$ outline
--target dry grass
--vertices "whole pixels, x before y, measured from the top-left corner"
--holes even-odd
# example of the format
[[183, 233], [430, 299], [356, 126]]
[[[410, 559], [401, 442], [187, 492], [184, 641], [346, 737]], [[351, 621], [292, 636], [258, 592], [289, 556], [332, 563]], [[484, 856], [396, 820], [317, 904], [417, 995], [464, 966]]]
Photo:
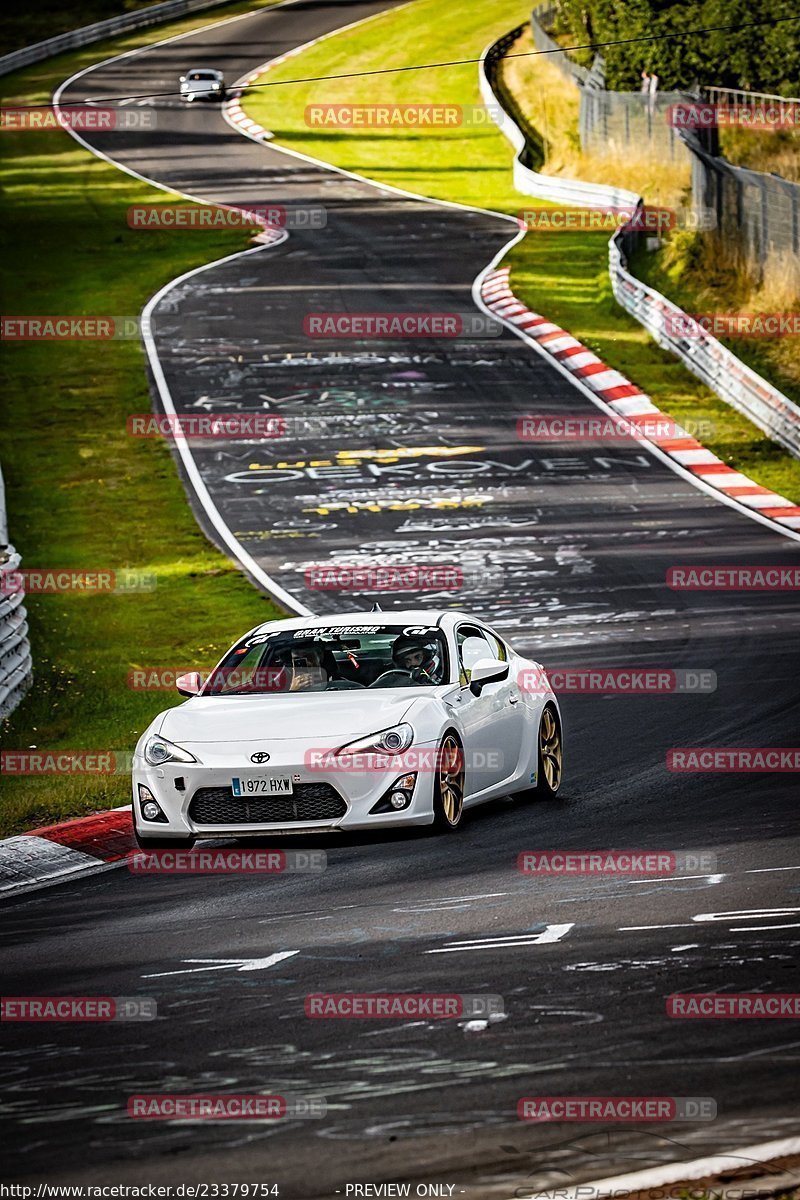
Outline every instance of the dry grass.
[[[644, 196], [650, 204], [675, 207], [683, 200], [690, 183], [690, 162], [668, 163], [657, 161], [650, 153], [637, 153], [634, 146], [612, 146], [611, 154], [600, 156], [583, 153], [578, 136], [579, 89], [545, 56], [504, 58], [501, 66], [502, 82], [506, 89], [516, 97], [528, 123], [536, 129], [544, 144], [544, 163], [539, 169], [546, 174], [577, 178], [591, 182], [624, 188]], [[530, 27], [510, 48], [509, 53], [519, 55], [534, 50]]]
[[768, 131], [757, 131], [744, 128], [727, 127], [720, 130], [720, 152], [728, 161], [752, 170], [776, 174], [795, 183], [800, 183], [800, 129], [791, 129]]
[[[687, 310], [698, 312], [716, 312], [753, 314], [797, 312], [800, 308], [800, 255], [773, 253], [762, 267], [739, 249], [732, 248], [714, 233], [695, 233], [676, 231], [666, 240], [660, 255], [637, 261], [637, 272]], [[739, 339], [732, 349], [795, 399], [800, 385], [800, 337], [781, 337], [770, 339]]]

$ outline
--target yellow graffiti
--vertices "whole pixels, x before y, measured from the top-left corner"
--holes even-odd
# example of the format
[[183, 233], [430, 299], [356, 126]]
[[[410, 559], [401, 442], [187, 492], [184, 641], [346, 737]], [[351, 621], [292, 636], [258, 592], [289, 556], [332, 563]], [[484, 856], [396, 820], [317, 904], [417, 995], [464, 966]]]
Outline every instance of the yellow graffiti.
[[294, 461], [282, 460], [274, 464], [249, 463], [247, 468], [251, 471], [262, 472], [292, 469], [318, 468], [355, 465], [364, 460], [391, 463], [409, 459], [426, 457], [445, 458], [477, 453], [485, 450], [486, 446], [463, 445], [448, 447], [437, 446], [383, 449], [338, 450], [333, 458]]
[[334, 502], [305, 509], [301, 511], [326, 516], [335, 513], [346, 513], [355, 514], [363, 512], [379, 513], [383, 511], [410, 511], [422, 509], [452, 509], [481, 507], [486, 501], [482, 498], [459, 499], [437, 498], [429, 501], [417, 501], [413, 500], [401, 501], [397, 500], [372, 502]]

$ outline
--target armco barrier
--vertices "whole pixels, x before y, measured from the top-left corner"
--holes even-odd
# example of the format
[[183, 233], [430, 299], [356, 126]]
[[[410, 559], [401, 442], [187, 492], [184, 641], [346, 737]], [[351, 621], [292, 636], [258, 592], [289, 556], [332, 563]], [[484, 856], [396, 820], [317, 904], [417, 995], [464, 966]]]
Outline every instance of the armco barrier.
[[124, 33], [152, 26], [185, 14], [219, 6], [225, 0], [165, 0], [165, 2], [76, 29], [14, 51], [0, 58], [0, 76], [61, 53]]
[[[746, 416], [764, 432], [796, 457], [800, 458], [800, 408], [743, 362], [711, 335], [698, 328], [697, 336], [682, 337], [668, 331], [668, 317], [675, 318], [685, 328], [686, 314], [657, 291], [638, 280], [626, 269], [629, 244], [636, 235], [622, 227], [611, 237], [609, 245], [609, 270], [613, 292], [617, 302], [645, 327], [661, 347], [673, 353], [721, 398]], [[642, 198], [624, 189], [543, 175], [527, 168], [520, 158], [525, 149], [525, 138], [511, 115], [505, 110], [493, 86], [499, 60], [525, 26], [519, 26], [489, 46], [482, 56], [479, 66], [479, 84], [482, 97], [494, 119], [515, 150], [513, 180], [516, 191], [547, 201], [575, 206], [607, 208], [642, 207]]]
[[[8, 595], [0, 588], [0, 718], [7, 716], [16, 706], [30, 683], [32, 670], [31, 652], [28, 637], [27, 613], [23, 604], [24, 596], [23, 589]], [[16, 570], [20, 564], [20, 557], [13, 546], [8, 543], [3, 481], [0, 472], [0, 577]]]
[[639, 203], [640, 199], [636, 194], [627, 190], [546, 175], [532, 171], [522, 160], [526, 147], [525, 137], [513, 117], [503, 108], [494, 86], [498, 64], [506, 50], [520, 35], [526, 27], [523, 23], [488, 47], [483, 53], [479, 66], [479, 84], [482, 97], [493, 118], [516, 151], [513, 167], [514, 186], [519, 192], [555, 202], [588, 207], [614, 206], [628, 208]]

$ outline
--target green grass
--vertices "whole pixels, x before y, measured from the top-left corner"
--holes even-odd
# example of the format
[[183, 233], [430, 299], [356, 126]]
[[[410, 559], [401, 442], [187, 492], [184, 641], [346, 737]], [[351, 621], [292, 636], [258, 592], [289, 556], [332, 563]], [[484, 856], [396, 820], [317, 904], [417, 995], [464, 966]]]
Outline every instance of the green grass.
[[[34, 595], [27, 599], [35, 670], [34, 687], [2, 729], [3, 748], [132, 749], [138, 734], [159, 710], [179, 701], [176, 693], [132, 692], [126, 682], [132, 666], [209, 667], [244, 629], [279, 613], [205, 538], [195, 523], [170, 453], [163, 442], [131, 438], [124, 432], [127, 415], [150, 410], [143, 352], [137, 340], [102, 343], [5, 343], [3, 356], [2, 457], [11, 537], [27, 567], [132, 568], [156, 572], [156, 590], [125, 595]], [[170, 199], [85, 152], [65, 132], [3, 133], [4, 203], [2, 273], [5, 314], [136, 314], [159, 287], [182, 272], [249, 245], [247, 232], [140, 233], [127, 228], [126, 209], [133, 203]], [[3, 777], [0, 836], [128, 801], [130, 787], [126, 776], [23, 777]], [[41, 64], [4, 81], [7, 102], [43, 102], [56, 84], [84, 63], [148, 40], [141, 35]], [[199, 25], [197, 18], [150, 33], [150, 39]]]
[[[243, 102], [248, 114], [275, 132], [278, 143], [380, 181], [433, 197], [515, 214], [538, 203], [512, 188], [512, 149], [494, 126], [419, 130], [314, 128], [305, 123], [305, 106], [316, 104], [407, 103], [480, 104], [476, 64], [329, 81], [287, 82], [302, 77], [340, 74], [478, 57], [490, 41], [528, 18], [528, 6], [507, 0], [417, 0], [411, 5], [373, 18], [352, 30], [331, 37], [267, 72], [261, 82], [282, 85], [253, 91]], [[800, 465], [699, 382], [674, 357], [661, 350], [612, 298], [607, 269], [607, 239], [600, 234], [590, 233], [529, 235], [509, 254], [512, 288], [531, 308], [550, 316], [651, 395], [662, 411], [700, 431], [710, 450], [760, 483], [800, 503]], [[525, 107], [525, 95], [517, 95], [519, 105]]]

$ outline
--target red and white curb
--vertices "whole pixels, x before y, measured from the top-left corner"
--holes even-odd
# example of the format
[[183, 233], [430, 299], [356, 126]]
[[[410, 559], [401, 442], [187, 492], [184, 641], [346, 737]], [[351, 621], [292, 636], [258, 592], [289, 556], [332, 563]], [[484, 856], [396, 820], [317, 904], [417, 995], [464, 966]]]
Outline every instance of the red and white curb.
[[65, 881], [74, 876], [99, 872], [123, 861], [137, 848], [133, 831], [131, 808], [127, 806], [41, 828], [0, 841], [0, 896], [7, 895]]
[[569, 333], [543, 316], [528, 309], [515, 295], [509, 285], [510, 267], [488, 271], [481, 284], [481, 297], [487, 308], [508, 323], [520, 329], [571, 374], [575, 376], [615, 413], [633, 425], [640, 424], [652, 428], [654, 417], [663, 416], [669, 428], [669, 436], [652, 435], [641, 439], [651, 442], [676, 463], [709, 487], [715, 489], [743, 508], [771, 521], [779, 528], [800, 530], [800, 506], [760, 485], [725, 463], [659, 410], [648, 396], [617, 371], [612, 369]]
[[234, 93], [223, 105], [224, 112], [229, 121], [238, 127], [250, 137], [262, 141], [270, 141], [275, 135], [245, 114], [240, 103], [241, 91], [235, 89], [242, 88], [253, 83], [259, 76], [253, 75], [236, 82], [234, 86]]

